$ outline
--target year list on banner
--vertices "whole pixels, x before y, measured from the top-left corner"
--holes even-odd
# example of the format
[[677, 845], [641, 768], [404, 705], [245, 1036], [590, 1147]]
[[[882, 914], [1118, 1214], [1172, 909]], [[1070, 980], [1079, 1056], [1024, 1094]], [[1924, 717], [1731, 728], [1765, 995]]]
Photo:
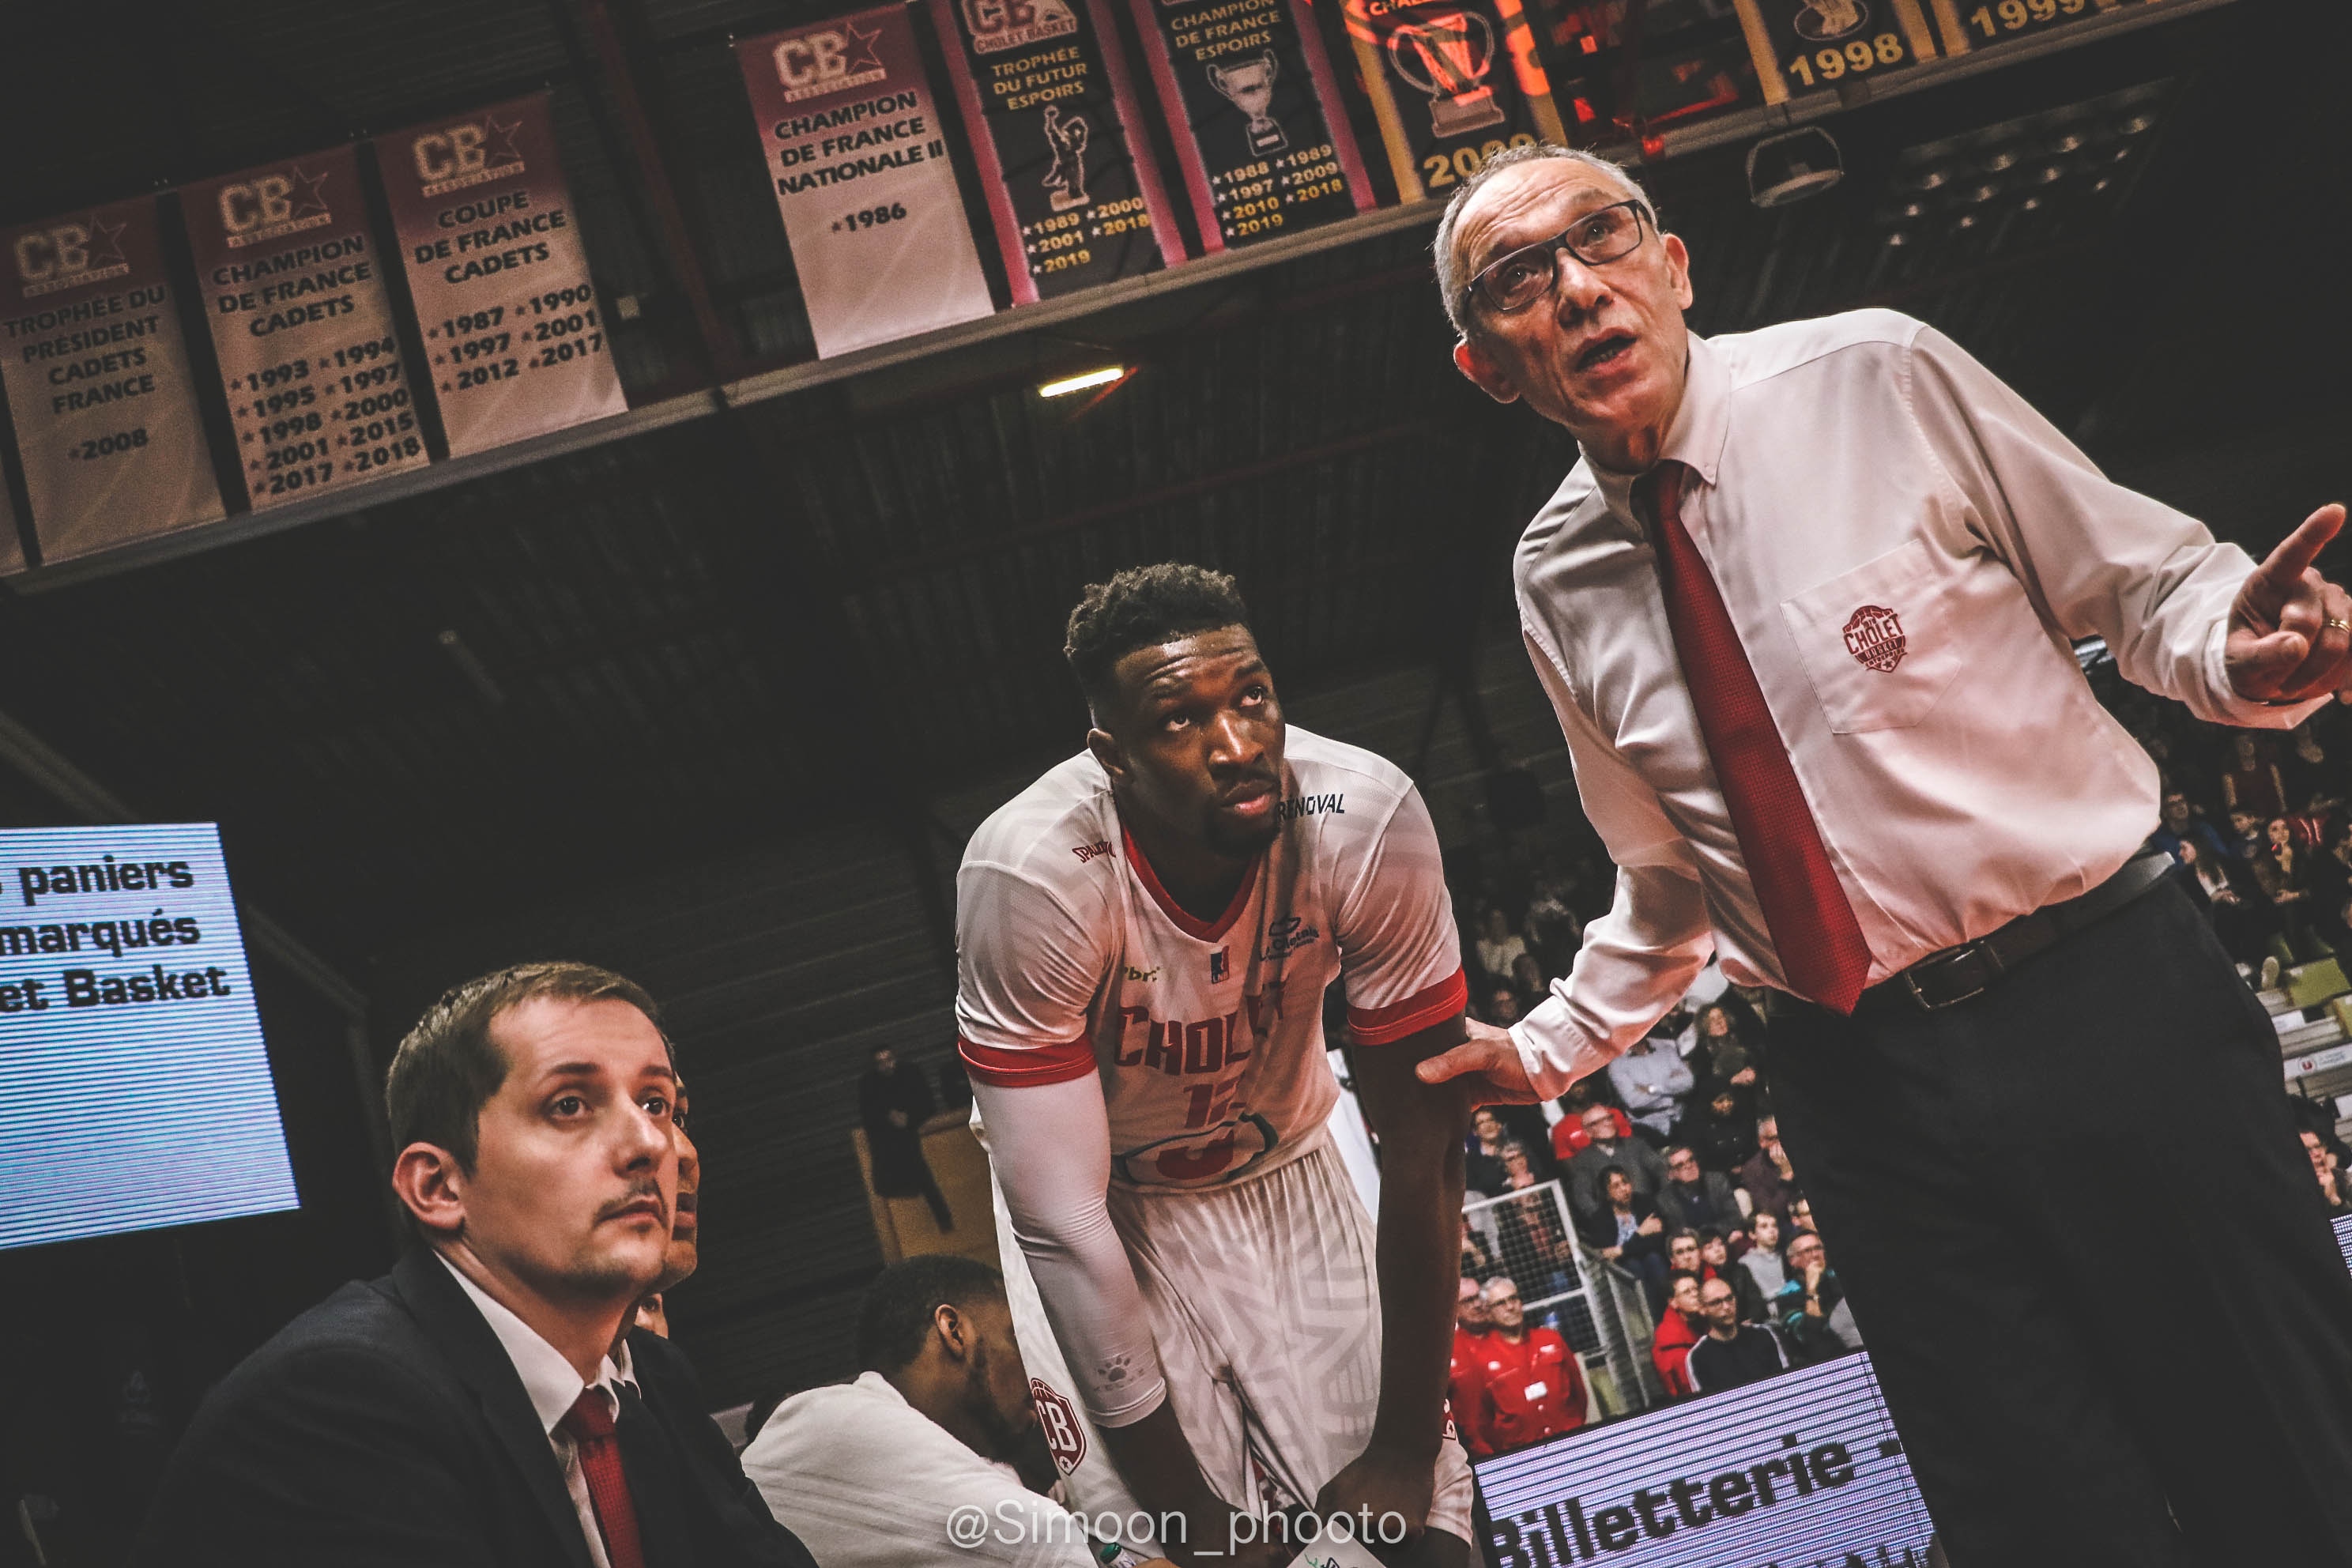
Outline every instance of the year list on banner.
[[185, 187], [181, 203], [236, 436], [240, 464], [255, 510], [427, 463], [373, 237], [362, 204], [353, 148], [341, 146]]
[[[1859, 78], [1936, 58], [1937, 49], [1918, 0], [1737, 0], [1738, 11], [1767, 104], [1780, 104], [1796, 94], [1841, 87], [1847, 77]], [[2089, 10], [2089, 0], [2074, 0], [2079, 8]]]
[[[17, 227], [5, 236], [11, 267], [0, 289], [0, 369], [25, 473], [40, 556], [46, 563], [68, 560], [225, 516], [203, 427], [182, 329], [160, 250], [155, 199], [142, 196]], [[13, 527], [0, 551], [14, 558], [19, 552]]]
[[982, 177], [1016, 306], [1177, 265], [1185, 258], [1144, 138], [1140, 110], [1106, 0], [932, 0], [932, 9]]
[[990, 315], [993, 308], [907, 6], [893, 5], [738, 43], [738, 54], [820, 359]]
[[1204, 248], [1213, 251], [1297, 232], [1373, 207], [1375, 197], [1315, 19], [1299, 0], [1130, 0], [1135, 17], [1169, 121]]
[[376, 139], [375, 149], [451, 456], [467, 455], [625, 412], [626, 405], [560, 161], [548, 94], [541, 93]]
[[1519, 0], [1346, 0], [1344, 16], [1402, 201], [1451, 196], [1450, 187], [1474, 174], [1486, 159], [1507, 147], [1544, 142], [1565, 145], [1567, 137]]

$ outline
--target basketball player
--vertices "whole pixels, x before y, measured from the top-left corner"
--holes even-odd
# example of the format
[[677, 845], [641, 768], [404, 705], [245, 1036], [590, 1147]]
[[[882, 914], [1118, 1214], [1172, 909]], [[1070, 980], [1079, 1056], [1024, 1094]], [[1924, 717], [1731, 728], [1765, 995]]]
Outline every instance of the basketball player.
[[[1034, 1397], [1076, 1510], [1183, 1514], [1154, 1544], [1181, 1563], [1230, 1563], [1229, 1531], [1302, 1506], [1414, 1542], [1393, 1562], [1466, 1562], [1471, 1478], [1444, 1415], [1468, 1100], [1418, 1084], [1414, 1064], [1465, 1038], [1465, 984], [1433, 826], [1407, 775], [1374, 754], [1289, 728], [1230, 577], [1168, 563], [1123, 573], [1088, 590], [1070, 618], [1066, 654], [1094, 714], [1086, 751], [1055, 767], [990, 818], [971, 838], [958, 879], [959, 1031], [997, 1183], [1003, 1262]], [[1324, 1128], [1338, 1098], [1321, 1027], [1323, 994], [1343, 984], [1360, 1092], [1382, 1143], [1379, 1237]], [[1295, 1547], [1242, 1551], [1244, 1562], [1289, 1562]]]

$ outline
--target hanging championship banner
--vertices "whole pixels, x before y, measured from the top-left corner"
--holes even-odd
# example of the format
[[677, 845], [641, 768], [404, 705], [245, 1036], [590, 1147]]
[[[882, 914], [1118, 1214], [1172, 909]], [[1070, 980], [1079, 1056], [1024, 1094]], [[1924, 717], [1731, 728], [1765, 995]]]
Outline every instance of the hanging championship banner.
[[[6, 234], [8, 264], [0, 290], [0, 372], [16, 432], [41, 557], [47, 563], [67, 560], [225, 516], [201, 420], [182, 331], [161, 255], [154, 198], [140, 197], [18, 227]], [[17, 547], [13, 527], [4, 549]]]
[[1372, 207], [1375, 198], [1320, 34], [1299, 0], [1131, 0], [1135, 18], [1168, 119], [1203, 245], [1211, 252], [1315, 226]]
[[343, 146], [189, 186], [182, 192], [183, 209], [252, 505], [257, 510], [427, 462], [380, 267], [383, 263], [362, 205], [353, 148]]
[[1486, 159], [1508, 146], [1568, 141], [1520, 0], [1346, 0], [1345, 19], [1402, 201], [1451, 194], [1445, 189], [1475, 174]]
[[907, 6], [894, 5], [739, 43], [737, 49], [820, 359], [988, 315], [993, 309]]
[[1140, 111], [1105, 0], [932, 0], [932, 7], [1017, 305], [1175, 265], [1184, 258], [1162, 189], [1141, 133]]
[[467, 455], [627, 411], [558, 154], [549, 97], [543, 92], [375, 140], [379, 163], [451, 456]]
[[1937, 47], [1918, 0], [1737, 0], [1737, 6], [1766, 103], [1784, 103], [1794, 94], [1836, 88], [1842, 81], [1937, 58]]
[[1966, 54], [1975, 47], [2021, 37], [2040, 36], [2054, 26], [2121, 8], [2128, 0], [1932, 0], [1932, 6], [1946, 54]]

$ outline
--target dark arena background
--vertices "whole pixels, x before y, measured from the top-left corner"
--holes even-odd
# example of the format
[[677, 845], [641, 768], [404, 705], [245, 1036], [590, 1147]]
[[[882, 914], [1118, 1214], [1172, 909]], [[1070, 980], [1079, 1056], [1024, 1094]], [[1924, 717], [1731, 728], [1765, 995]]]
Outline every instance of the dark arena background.
[[[1419, 784], [1438, 831], [1477, 1017], [1507, 1023], [1564, 970], [1612, 883], [1518, 633], [1510, 548], [1577, 457], [1566, 433], [1458, 376], [1428, 248], [1449, 189], [1513, 142], [1565, 140], [1627, 163], [1692, 255], [1704, 335], [1876, 305], [1925, 319], [2017, 389], [2107, 471], [2262, 556], [2302, 517], [2352, 489], [2347, 8], [2317, 0], [1882, 0], [1860, 57], [1816, 39], [1837, 7], [1776, 0], [1465, 0], [1391, 7], [1286, 0], [1225, 55], [1223, 6], [1163, 5], [890, 5], [833, 26], [851, 0], [81, 0], [0, 16], [0, 1565], [123, 1563], [166, 1462], [206, 1390], [301, 1310], [398, 1255], [383, 1076], [400, 1038], [448, 984], [509, 963], [565, 956], [617, 969], [657, 997], [689, 1088], [702, 1168], [700, 1268], [667, 1299], [669, 1330], [733, 1437], [783, 1395], [854, 1376], [857, 1302], [886, 1263], [933, 1250], [998, 1257], [956, 1046], [955, 870], [972, 830], [1086, 733], [1061, 639], [1081, 590], [1133, 564], [1187, 560], [1234, 574], [1295, 724], [1389, 757]], [[1496, 1564], [1927, 1563], [1931, 1531], [1864, 1351], [1721, 1395], [1672, 1398], [1645, 1282], [1582, 1240], [1546, 1119], [1520, 1111], [1526, 1184], [1473, 1139], [1464, 1277], [1505, 1275], [1580, 1360], [1592, 1401], [1584, 1429], [1479, 1460], [1484, 1550]], [[2333, 705], [2242, 764], [2228, 732], [2125, 684], [2095, 643], [2083, 668], [2194, 814], [2231, 835], [2229, 779], [2270, 771], [2334, 854], [2352, 791], [2352, 726]], [[2352, 1124], [2352, 938], [2336, 913], [2249, 936], [2233, 951], [2279, 1034], [2283, 1086], [2326, 1154]], [[935, 1102], [923, 1143], [957, 1226], [877, 1188], [858, 1085], [886, 1047]], [[58, 909], [121, 997], [87, 980], [49, 1031], [22, 989]], [[2153, 1234], [2129, 1310], [2164, 1313], [2166, 1237]], [[208, 968], [223, 1011], [200, 1028], [171, 1020]], [[73, 867], [132, 865], [94, 890]]]

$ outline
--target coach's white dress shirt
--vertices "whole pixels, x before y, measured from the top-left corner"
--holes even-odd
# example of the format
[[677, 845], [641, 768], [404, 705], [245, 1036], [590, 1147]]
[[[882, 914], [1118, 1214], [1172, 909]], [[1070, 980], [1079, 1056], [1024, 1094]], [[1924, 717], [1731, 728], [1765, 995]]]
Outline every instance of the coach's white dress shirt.
[[511, 1310], [489, 1296], [446, 1258], [437, 1256], [480, 1312], [513, 1363], [561, 1468], [568, 1493], [580, 1519], [593, 1568], [612, 1568], [574, 1442], [559, 1426], [586, 1387], [599, 1394], [610, 1412], [617, 1416], [619, 1386], [635, 1387], [632, 1362], [625, 1340], [601, 1363], [598, 1382], [585, 1385], [566, 1357]]
[[[1870, 982], [2099, 883], [2126, 862], [2158, 820], [2157, 766], [2095, 700], [2069, 648], [2072, 638], [2103, 637], [2126, 677], [2215, 721], [2285, 729], [2322, 704], [2273, 707], [2236, 697], [2222, 667], [2228, 609], [2253, 562], [2189, 517], [2112, 483], [2029, 405], [1939, 332], [1897, 312], [1866, 310], [1708, 340], [1691, 337], [1686, 390], [1661, 454], [1691, 468], [1679, 513], [1721, 592], [1872, 956]], [[1628, 502], [1636, 476], [1602, 469], [1586, 458], [1523, 536], [1513, 567], [1525, 643], [1564, 729], [1584, 810], [1620, 868], [1613, 909], [1591, 927], [1570, 974], [1512, 1031], [1532, 1079], [1549, 1096], [1620, 1054], [1683, 994], [1713, 950], [1732, 980], [1787, 987], [1684, 683], [1646, 530]]]

